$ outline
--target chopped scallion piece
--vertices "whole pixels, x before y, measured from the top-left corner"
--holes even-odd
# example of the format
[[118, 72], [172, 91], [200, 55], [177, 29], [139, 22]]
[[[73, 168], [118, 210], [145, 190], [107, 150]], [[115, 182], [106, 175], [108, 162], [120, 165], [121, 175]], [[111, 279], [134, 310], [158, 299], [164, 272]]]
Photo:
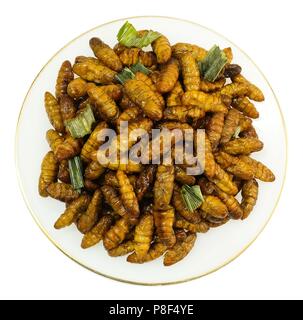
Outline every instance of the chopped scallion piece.
[[191, 212], [195, 211], [196, 209], [200, 207], [203, 201], [203, 196], [201, 192], [200, 186], [196, 185], [195, 186], [183, 185], [181, 189], [181, 195], [185, 205]]
[[122, 84], [124, 84], [124, 82], [130, 79], [132, 79], [136, 76], [135, 75], [132, 71], [132, 70], [126, 67], [127, 68], [125, 68], [119, 73], [114, 77]]
[[76, 156], [68, 161], [69, 171], [70, 176], [72, 185], [75, 190], [79, 190], [84, 187], [83, 175], [82, 170], [82, 165], [81, 158], [78, 156]]
[[135, 64], [130, 67], [131, 71], [135, 74], [136, 72], [140, 72], [145, 74], [147, 75], [151, 73], [151, 71], [142, 64], [138, 62], [138, 63]]

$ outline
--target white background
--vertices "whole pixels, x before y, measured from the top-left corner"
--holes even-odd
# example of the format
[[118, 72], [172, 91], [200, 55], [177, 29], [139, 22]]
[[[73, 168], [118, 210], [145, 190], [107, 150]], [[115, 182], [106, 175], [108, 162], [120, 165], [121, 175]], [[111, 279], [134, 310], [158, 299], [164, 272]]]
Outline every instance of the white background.
[[[0, 130], [1, 143], [0, 154], [1, 171], [0, 194], [1, 199], [0, 242], [0, 299], [172, 299], [280, 299], [303, 298], [302, 286], [303, 282], [303, 208], [302, 141], [303, 113], [302, 109], [303, 73], [302, 61], [303, 49], [301, 32], [303, 28], [301, 1], [224, 1], [136, 1], [49, 1], [10, 1], [1, 2], [0, 37], [1, 41], [0, 60], [1, 103]], [[50, 243], [33, 221], [24, 203], [17, 184], [14, 161], [14, 136], [18, 114], [24, 97], [32, 81], [41, 68], [54, 53], [72, 39], [95, 26], [116, 19], [135, 15], [160, 15], [177, 17], [194, 21], [222, 33], [250, 55], [266, 75], [279, 99], [286, 122], [288, 132], [289, 160], [286, 184], [278, 207], [270, 223], [254, 244], [243, 254], [232, 263], [215, 273], [194, 281], [178, 285], [161, 287], [148, 287], [128, 285], [103, 278], [81, 267], [67, 258]]]

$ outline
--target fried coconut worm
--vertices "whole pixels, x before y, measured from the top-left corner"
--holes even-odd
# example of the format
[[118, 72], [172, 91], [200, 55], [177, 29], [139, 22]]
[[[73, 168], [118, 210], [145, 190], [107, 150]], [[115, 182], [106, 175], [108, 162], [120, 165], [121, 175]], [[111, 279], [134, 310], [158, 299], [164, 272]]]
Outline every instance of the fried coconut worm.
[[176, 242], [176, 239], [173, 227], [175, 216], [175, 211], [173, 207], [172, 207], [167, 210], [163, 211], [153, 209], [153, 213], [156, 229], [156, 231], [160, 241], [166, 246], [169, 248], [173, 247]]
[[94, 193], [86, 211], [80, 216], [78, 222], [77, 220], [77, 224], [78, 230], [82, 233], [86, 233], [91, 230], [97, 221], [99, 215], [101, 211], [102, 195], [101, 189], [97, 189]]
[[68, 84], [67, 88], [67, 92], [70, 97], [76, 100], [77, 100], [85, 96], [87, 91], [87, 82], [81, 78], [80, 77], [73, 80]]
[[178, 58], [182, 55], [186, 53], [191, 53], [192, 56], [198, 61], [203, 60], [205, 57], [208, 51], [203, 48], [196, 45], [184, 43], [176, 43], [176, 44], [172, 46], [172, 50], [173, 56], [177, 57]]
[[178, 217], [175, 222], [174, 225], [176, 228], [181, 228], [189, 231], [193, 233], [204, 233], [208, 232], [209, 228], [207, 224], [203, 221], [200, 222], [195, 224], [188, 221], [180, 217]]
[[211, 216], [219, 219], [223, 219], [227, 217], [228, 215], [228, 209], [226, 206], [218, 197], [210, 195], [206, 195], [208, 196], [204, 196], [204, 199], [200, 209], [201, 210], [207, 214]]
[[121, 62], [118, 56], [115, 52], [115, 51], [102, 41], [98, 38], [94, 37], [94, 38], [90, 39], [89, 44], [95, 55], [104, 65], [113, 70], [117, 72], [121, 71], [123, 67]]
[[72, 66], [70, 62], [68, 61], [64, 61], [60, 67], [56, 82], [55, 94], [57, 99], [61, 97], [62, 95], [67, 93], [67, 87], [70, 82], [74, 79], [74, 75], [72, 70]]
[[117, 247], [110, 250], [108, 250], [108, 252], [109, 256], [114, 257], [116, 257], [123, 256], [134, 251], [135, 247], [134, 241], [130, 240], [122, 243], [118, 246]]
[[152, 261], [158, 258], [163, 255], [163, 253], [167, 250], [167, 246], [161, 242], [157, 241], [153, 243], [150, 249], [146, 255], [141, 259], [137, 259], [137, 256], [132, 254], [132, 255], [127, 258], [127, 261], [133, 263], [143, 263]]
[[72, 185], [64, 183], [54, 182], [49, 185], [46, 190], [49, 195], [50, 196], [55, 199], [64, 202], [69, 202], [79, 197], [79, 193], [72, 186]]
[[77, 221], [78, 217], [86, 210], [88, 206], [90, 201], [90, 197], [87, 195], [82, 195], [69, 204], [68, 208], [65, 211], [58, 219], [54, 225], [55, 229], [60, 229], [69, 226], [74, 222]]
[[185, 171], [181, 168], [179, 166], [175, 166], [175, 180], [180, 183], [182, 184], [193, 185], [195, 184], [196, 180], [194, 176], [187, 175]]
[[135, 186], [135, 190], [137, 197], [138, 201], [141, 201], [145, 194], [151, 186], [153, 183], [155, 177], [156, 171], [156, 166], [150, 165], [149, 165], [141, 172], [139, 176], [136, 180]]
[[116, 213], [122, 217], [126, 217], [129, 215], [128, 214], [116, 190], [112, 187], [108, 185], [103, 185], [101, 188], [105, 201], [113, 210]]
[[70, 183], [70, 176], [69, 171], [68, 160], [64, 160], [59, 163], [59, 168], [57, 178], [62, 182], [66, 183]]
[[249, 117], [254, 119], [259, 118], [259, 113], [253, 103], [246, 97], [241, 97], [243, 98], [238, 98], [233, 100], [232, 105], [235, 108], [240, 111], [245, 115]]
[[229, 141], [222, 146], [223, 151], [232, 155], [240, 155], [238, 154], [248, 155], [253, 152], [259, 151], [263, 149], [263, 143], [259, 140], [255, 138], [240, 138]]
[[164, 266], [170, 266], [178, 262], [184, 258], [186, 257], [193, 247], [197, 237], [196, 234], [189, 234], [184, 241], [179, 241], [175, 244], [173, 248], [169, 249], [165, 254], [163, 262]]
[[49, 129], [46, 133], [46, 139], [52, 151], [56, 154], [56, 149], [57, 151], [58, 146], [64, 142], [64, 137], [60, 136], [60, 134], [56, 131], [52, 129]]
[[224, 86], [226, 81], [225, 77], [214, 82], [210, 82], [204, 79], [200, 81], [200, 90], [206, 93], [208, 93], [222, 89]]
[[98, 223], [88, 232], [84, 235], [82, 241], [81, 246], [84, 250], [85, 249], [89, 248], [97, 244], [102, 240], [103, 240], [105, 233], [108, 231], [114, 220], [112, 216], [110, 215], [105, 215], [100, 218], [100, 219]]
[[67, 120], [74, 118], [76, 115], [77, 109], [74, 103], [74, 101], [70, 96], [66, 94], [62, 94], [60, 97], [59, 102], [61, 114], [63, 122], [64, 122]]
[[53, 151], [49, 151], [44, 157], [41, 164], [41, 171], [39, 179], [39, 185], [38, 190], [39, 188], [39, 193], [42, 197], [46, 197], [48, 196], [48, 192], [46, 190], [49, 185], [57, 180], [58, 169], [59, 167], [57, 160], [54, 155]]
[[134, 248], [135, 252], [126, 259], [128, 259], [132, 260], [131, 256], [136, 254], [136, 260], [142, 260], [145, 256], [149, 250], [153, 238], [154, 226], [154, 220], [152, 215], [148, 213], [142, 216], [138, 224], [135, 229], [134, 240]]
[[140, 63], [149, 68], [156, 64], [156, 57], [154, 53], [152, 52], [146, 52], [138, 48], [129, 48], [123, 47], [125, 48], [121, 48], [121, 52], [118, 53], [121, 62], [126, 66], [130, 66], [135, 64], [139, 62]]
[[230, 109], [227, 115], [226, 116], [225, 121], [222, 132], [221, 137], [220, 143], [222, 144], [227, 143], [231, 139], [235, 132], [239, 124], [240, 118], [241, 115], [239, 111], [235, 109]]
[[82, 145], [82, 143], [81, 139], [73, 138], [72, 136], [68, 135], [67, 136], [63, 142], [59, 144], [58, 145], [55, 151], [56, 158], [60, 161], [70, 159], [80, 154]]
[[245, 96], [248, 92], [248, 87], [246, 84], [242, 83], [232, 83], [225, 86], [221, 89], [221, 94], [224, 95], [228, 96], [232, 98], [236, 98]]
[[196, 121], [202, 118], [204, 118], [205, 114], [204, 110], [198, 107], [192, 106], [172, 106], [174, 107], [169, 107], [165, 108], [163, 118], [167, 120], [172, 120], [179, 121], [185, 123], [189, 121]]
[[216, 150], [220, 141], [223, 129], [225, 116], [223, 112], [215, 112], [211, 117], [206, 126], [206, 133], [210, 142], [212, 149], [212, 150]]
[[57, 132], [61, 133], [65, 133], [65, 128], [61, 114], [60, 110], [60, 106], [57, 101], [55, 97], [50, 93], [49, 92], [45, 92], [44, 100], [45, 108], [47, 114], [50, 122]]
[[243, 198], [241, 204], [242, 210], [243, 208], [243, 213], [242, 220], [246, 219], [252, 211], [256, 203], [258, 195], [258, 185], [257, 180], [253, 179], [244, 183], [242, 189], [242, 193], [241, 193]]
[[178, 79], [179, 75], [179, 65], [177, 60], [173, 59], [171, 59], [168, 63], [163, 66], [158, 77], [157, 76], [156, 85], [157, 90], [161, 93], [166, 93], [172, 91]]
[[189, 53], [185, 53], [185, 54], [180, 56], [180, 62], [183, 79], [184, 84], [186, 91], [190, 91], [199, 90], [200, 88], [200, 74], [199, 70], [198, 65], [194, 57]]
[[245, 84], [248, 88], [247, 96], [252, 100], [262, 102], [260, 101], [264, 101], [264, 96], [262, 92], [258, 87], [251, 83], [245, 78], [240, 74], [232, 78], [232, 80], [234, 83]]
[[155, 54], [156, 54], [157, 60], [158, 63], [163, 64], [167, 62], [171, 57], [172, 51], [169, 41], [165, 36], [162, 35], [152, 42], [152, 47]]
[[205, 173], [208, 177], [212, 177], [215, 175], [216, 169], [216, 165], [212, 151], [212, 148], [209, 140], [206, 134], [205, 136], [205, 160], [204, 169]]
[[260, 162], [247, 156], [240, 156], [240, 160], [244, 161], [246, 163], [251, 166], [252, 170], [253, 170], [253, 174], [255, 178], [260, 180], [264, 182], [272, 182], [275, 180], [275, 176], [270, 169]]
[[155, 92], [147, 85], [142, 81], [133, 79], [125, 82], [124, 86], [127, 94], [132, 101], [140, 107], [147, 116], [153, 120], [157, 121], [161, 119], [163, 114], [161, 103], [158, 98]]
[[105, 168], [97, 161], [91, 161], [87, 166], [84, 173], [84, 177], [87, 179], [91, 180], [95, 180], [99, 178], [105, 172]]
[[103, 240], [104, 246], [106, 250], [110, 250], [117, 247], [120, 243], [122, 243], [126, 236], [129, 232], [130, 230], [130, 226], [129, 222], [127, 218], [120, 218], [106, 233]]
[[183, 89], [179, 81], [177, 81], [174, 87], [170, 93], [168, 95], [166, 103], [167, 107], [178, 106], [182, 105], [182, 101], [181, 100], [184, 93]]
[[129, 180], [127, 176], [123, 171], [119, 170], [118, 170], [116, 174], [117, 179], [119, 184], [119, 188], [123, 205], [128, 213], [129, 220], [131, 224], [136, 224], [138, 218], [140, 214], [140, 211], [138, 201], [132, 185]]
[[164, 210], [168, 209], [172, 197], [174, 185], [174, 166], [170, 165], [159, 165], [157, 169], [156, 180], [155, 179], [154, 190], [154, 207], [155, 209]]
[[129, 121], [127, 122], [134, 120], [140, 116], [142, 112], [142, 111], [139, 107], [135, 106], [131, 106], [131, 107], [126, 108], [119, 116], [116, 121], [117, 129], [118, 132], [119, 130], [119, 126], [122, 121]]

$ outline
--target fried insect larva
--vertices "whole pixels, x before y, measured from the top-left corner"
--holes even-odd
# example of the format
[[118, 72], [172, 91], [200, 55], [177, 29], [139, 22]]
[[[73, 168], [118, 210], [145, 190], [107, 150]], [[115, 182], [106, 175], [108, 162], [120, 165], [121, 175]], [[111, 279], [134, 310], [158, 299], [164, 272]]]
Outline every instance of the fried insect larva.
[[183, 122], [187, 122], [191, 120], [195, 121], [200, 119], [204, 117], [206, 115], [205, 114], [204, 110], [198, 107], [190, 106], [171, 106], [173, 107], [168, 107], [164, 109], [163, 119], [169, 120], [173, 120]]
[[200, 88], [200, 74], [199, 70], [198, 65], [194, 57], [189, 53], [185, 53], [185, 54], [180, 56], [180, 63], [183, 79], [183, 81], [186, 91], [192, 91], [199, 90]]
[[250, 165], [254, 173], [254, 177], [264, 182], [271, 182], [275, 181], [275, 176], [271, 170], [266, 166], [262, 163], [248, 156], [240, 156], [240, 159], [249, 165]]
[[127, 176], [124, 171], [118, 170], [116, 174], [117, 179], [119, 184], [119, 188], [122, 202], [125, 208], [128, 213], [129, 220], [131, 224], [136, 224], [138, 218], [140, 214], [140, 211], [138, 202], [134, 189]]
[[63, 122], [64, 122], [75, 117], [77, 112], [77, 109], [74, 103], [74, 101], [70, 96], [66, 94], [62, 94], [60, 97], [59, 102], [61, 114]]
[[189, 234], [184, 241], [177, 242], [174, 246], [165, 253], [163, 262], [164, 266], [170, 266], [178, 262], [186, 257], [192, 249], [197, 238], [196, 234]]
[[112, 187], [117, 189], [119, 188], [119, 184], [118, 180], [116, 176], [116, 173], [114, 171], [111, 171], [107, 172], [104, 176], [104, 184]]
[[232, 105], [235, 108], [240, 111], [245, 115], [251, 118], [256, 119], [259, 117], [259, 113], [253, 103], [251, 103], [247, 97], [241, 97], [243, 98], [238, 98], [233, 100]]
[[203, 78], [200, 82], [200, 90], [206, 93], [208, 93], [222, 89], [224, 86], [226, 81], [225, 77], [214, 82], [210, 82], [204, 79]]
[[70, 183], [70, 176], [69, 172], [68, 161], [66, 160], [62, 160], [59, 164], [59, 168], [57, 178], [62, 182], [66, 183]]
[[62, 95], [67, 93], [67, 87], [70, 82], [74, 79], [74, 75], [72, 70], [72, 66], [70, 62], [66, 60], [66, 61], [63, 62], [59, 70], [59, 71], [56, 82], [55, 95], [57, 99], [61, 97]]
[[96, 191], [99, 188], [99, 184], [96, 182], [92, 180], [88, 179], [84, 179], [84, 188], [89, 191], [92, 192]]
[[169, 208], [169, 205], [172, 197], [174, 185], [174, 166], [172, 165], [159, 165], [157, 169], [156, 178], [154, 186], [154, 208], [160, 210], [165, 210]]
[[207, 225], [211, 228], [217, 228], [225, 224], [230, 221], [230, 217], [229, 216], [223, 219], [218, 219], [211, 216], [207, 216], [206, 221]]
[[119, 196], [117, 191], [112, 187], [108, 185], [103, 185], [101, 188], [105, 201], [113, 210], [116, 213], [122, 217], [127, 217], [128, 215], [128, 213], [125, 208], [120, 197]]
[[194, 58], [198, 61], [203, 60], [205, 57], [208, 51], [203, 48], [196, 45], [184, 43], [176, 43], [176, 44], [172, 46], [172, 50], [173, 56], [177, 57], [177, 58], [186, 53], [191, 53]]
[[56, 152], [56, 151], [59, 145], [64, 142], [64, 138], [56, 131], [52, 129], [49, 129], [46, 133], [46, 139], [51, 149], [55, 154]]
[[128, 121], [134, 120], [139, 117], [142, 111], [139, 107], [135, 106], [134, 106], [127, 108], [121, 113], [120, 114], [116, 121], [117, 125], [117, 128], [118, 132], [119, 124], [123, 121]]
[[198, 184], [200, 187], [201, 191], [203, 195], [210, 195], [214, 194], [215, 188], [215, 184], [210, 181], [204, 176], [203, 176], [198, 180]]
[[94, 61], [90, 59], [88, 59], [81, 62], [78, 62], [74, 64], [73, 68], [73, 72], [85, 80], [94, 82], [98, 84], [103, 84], [103, 85], [112, 83], [116, 74], [116, 72], [101, 64]]
[[252, 126], [246, 130], [240, 132], [239, 136], [242, 138], [252, 138], [259, 139], [258, 136], [258, 135], [254, 127]]
[[256, 203], [258, 195], [258, 185], [257, 180], [253, 179], [248, 181], [247, 181], [243, 184], [242, 191], [241, 193], [243, 198], [242, 199], [241, 206], [243, 210], [243, 213], [242, 220], [246, 219], [252, 211]]
[[169, 130], [179, 129], [180, 130], [185, 130], [190, 129], [188, 130], [193, 130], [192, 126], [186, 123], [181, 123], [177, 121], [166, 121], [168, 122], [163, 122], [158, 126], [162, 129], [165, 128]]
[[146, 52], [138, 48], [128, 48], [124, 47], [124, 48], [119, 47], [121, 48], [119, 53], [118, 54], [121, 62], [126, 66], [130, 66], [139, 62], [140, 63], [144, 65], [146, 67], [151, 67], [156, 64], [156, 57], [154, 53], [149, 51], [150, 52]]
[[183, 169], [178, 166], [175, 166], [175, 180], [178, 182], [182, 184], [193, 185], [195, 184], [196, 180], [194, 176], [188, 175], [186, 173]]
[[103, 167], [98, 161], [91, 161], [87, 166], [84, 173], [85, 178], [89, 179], [90, 180], [95, 180], [99, 178], [105, 171], [104, 165]]
[[214, 183], [216, 185], [223, 191], [227, 193], [227, 194], [234, 195], [238, 193], [238, 189], [234, 182], [232, 181], [230, 177], [220, 166], [221, 165], [216, 164], [216, 171], [214, 177], [208, 177], [210, 181]]
[[222, 102], [222, 97], [216, 94], [208, 94], [201, 91], [189, 91], [184, 93], [182, 97], [182, 104], [185, 105], [197, 106], [201, 108], [206, 112], [220, 112], [227, 113], [227, 109], [226, 105]]
[[110, 96], [114, 101], [119, 101], [122, 97], [123, 93], [123, 89], [122, 85], [118, 84], [108, 84], [110, 85], [106, 85], [102, 86], [102, 88], [106, 94]]
[[49, 151], [44, 157], [41, 164], [41, 171], [39, 179], [39, 185], [38, 190], [39, 188], [39, 193], [42, 197], [46, 197], [48, 196], [47, 187], [52, 183], [56, 181], [58, 172], [59, 165], [52, 151]]
[[221, 94], [224, 95], [234, 98], [242, 97], [248, 94], [249, 90], [248, 86], [246, 84], [242, 83], [230, 83], [222, 88], [221, 90]]
[[82, 145], [82, 143], [80, 139], [74, 138], [72, 136], [68, 135], [62, 143], [58, 145], [55, 151], [56, 158], [60, 161], [70, 159], [80, 154]]
[[86, 210], [88, 206], [90, 201], [90, 197], [87, 195], [81, 195], [76, 199], [71, 202], [63, 214], [59, 217], [54, 225], [55, 229], [60, 229], [69, 226], [74, 222], [76, 222], [80, 214], [81, 214]]
[[67, 92], [70, 97], [76, 100], [77, 100], [85, 96], [87, 91], [87, 83], [85, 80], [80, 77], [79, 77], [69, 82], [69, 83], [67, 87]]
[[240, 133], [249, 129], [252, 127], [252, 121], [251, 119], [247, 117], [242, 115], [240, 118], [239, 123]]
[[161, 119], [163, 115], [162, 107], [157, 96], [153, 90], [147, 85], [142, 81], [134, 79], [126, 81], [125, 85], [125, 89], [127, 94], [133, 102], [139, 106], [147, 116], [153, 120], [157, 121]]
[[[145, 256], [149, 250], [150, 248], [153, 237], [154, 227], [154, 220], [153, 215], [149, 214], [144, 214], [135, 228], [134, 241], [134, 248], [135, 252], [132, 255], [136, 255], [136, 259], [138, 260], [142, 260]], [[128, 259], [132, 260], [131, 255], [130, 255], [127, 259], [128, 261]]]
[[135, 246], [133, 240], [130, 240], [122, 243], [118, 246], [117, 247], [110, 250], [108, 250], [108, 252], [109, 256], [114, 257], [124, 256], [125, 255], [134, 251]]
[[155, 54], [156, 54], [157, 60], [158, 63], [163, 64], [167, 62], [171, 57], [172, 51], [169, 41], [164, 35], [161, 35], [161, 36], [152, 42], [152, 48]]
[[123, 242], [130, 229], [130, 225], [127, 218], [121, 218], [106, 232], [103, 241], [103, 243], [106, 250], [110, 250], [117, 247], [119, 244]]
[[172, 203], [177, 212], [185, 219], [190, 222], [196, 224], [200, 222], [201, 221], [201, 217], [199, 213], [196, 211], [192, 212], [188, 210], [183, 200], [180, 192], [180, 188], [175, 184], [174, 189], [172, 201]]
[[179, 75], [179, 65], [177, 60], [173, 59], [172, 59], [166, 63], [162, 68], [158, 77], [157, 76], [156, 86], [157, 90], [161, 93], [166, 93], [172, 91], [178, 79]]
[[239, 111], [235, 109], [230, 109], [227, 114], [225, 120], [221, 136], [220, 143], [222, 144], [227, 143], [231, 139], [235, 132], [239, 124], [240, 118], [241, 115]]
[[114, 100], [108, 95], [102, 87], [101, 87], [94, 86], [89, 88], [87, 92], [90, 98], [94, 103], [98, 110], [99, 115], [106, 120], [112, 120], [118, 117], [119, 113], [119, 109], [116, 104]]
[[64, 183], [54, 182], [49, 185], [46, 190], [49, 196], [57, 200], [64, 202], [69, 202], [79, 197], [79, 195], [78, 191], [73, 188], [72, 185]]
[[240, 154], [249, 155], [250, 153], [259, 151], [263, 149], [263, 143], [259, 140], [255, 138], [239, 138], [230, 141], [222, 145], [222, 150], [232, 155], [238, 155]]
[[115, 51], [102, 41], [98, 38], [94, 37], [94, 38], [90, 39], [89, 44], [95, 55], [104, 65], [113, 70], [117, 72], [121, 71], [123, 67], [121, 62], [118, 56], [115, 52]]
[[167, 97], [167, 99], [166, 103], [167, 107], [178, 106], [182, 105], [182, 100], [181, 100], [184, 93], [183, 89], [180, 82], [178, 81], [177, 81], [174, 87]]
[[61, 114], [60, 110], [60, 106], [57, 101], [55, 97], [50, 93], [49, 92], [45, 92], [44, 100], [45, 108], [47, 114], [50, 122], [57, 132], [61, 133], [65, 133], [65, 128]]
[[131, 100], [124, 91], [123, 94], [123, 95], [119, 103], [120, 108], [124, 110], [125, 110], [129, 108], [135, 107], [139, 108], [138, 107], [135, 103], [134, 104]]
[[212, 154], [212, 149], [211, 144], [206, 134], [205, 137], [205, 157], [204, 170], [205, 174], [209, 177], [213, 177], [215, 175], [216, 171], [216, 165], [213, 153]]
[[108, 128], [108, 126], [106, 122], [102, 121], [97, 125], [83, 146], [81, 152], [81, 158], [84, 162], [88, 163], [90, 160], [90, 155], [92, 152], [93, 151], [98, 149], [102, 143], [103, 142], [98, 140], [98, 136], [101, 132], [104, 129]]
[[85, 249], [89, 248], [97, 244], [102, 240], [103, 240], [105, 233], [108, 231], [114, 220], [112, 216], [110, 215], [105, 215], [100, 218], [100, 219], [98, 223], [88, 232], [84, 235], [82, 241], [81, 246], [84, 250]]
[[233, 53], [231, 48], [229, 47], [225, 48], [224, 47], [223, 51], [225, 54], [227, 58], [228, 62], [229, 65], [232, 61], [233, 59]]
[[137, 179], [136, 178], [135, 189], [138, 201], [141, 201], [144, 196], [148, 190], [152, 185], [154, 181], [155, 177], [156, 170], [156, 166], [152, 165], [149, 165], [142, 171]]
[[264, 101], [264, 96], [262, 92], [258, 87], [251, 83], [245, 78], [240, 74], [232, 78], [232, 81], [236, 83], [244, 84], [248, 86], [248, 91], [247, 96], [252, 100], [262, 102], [260, 101]]
[[102, 195], [102, 191], [98, 188], [94, 193], [88, 206], [86, 211], [80, 216], [77, 222], [77, 226], [78, 230], [82, 233], [86, 233], [91, 230], [97, 221], [99, 215], [101, 211]]
[[225, 116], [223, 112], [217, 112], [212, 115], [206, 126], [206, 133], [209, 139], [212, 149], [212, 150], [216, 150], [220, 141], [223, 129]]
[[218, 197], [210, 195], [206, 195], [208, 196], [204, 196], [204, 199], [200, 209], [201, 210], [209, 215], [210, 215], [216, 218], [223, 219], [228, 216], [228, 209], [226, 206]]
[[173, 227], [175, 216], [175, 211], [173, 207], [172, 207], [167, 210], [164, 211], [156, 210], [154, 208], [153, 212], [154, 220], [156, 228], [156, 231], [160, 241], [166, 246], [169, 248], [173, 247], [176, 241], [176, 237], [175, 236]]
[[133, 263], [139, 263], [139, 264], [152, 261], [158, 258], [163, 255], [163, 253], [167, 250], [167, 246], [161, 242], [158, 241], [158, 242], [153, 243], [150, 249], [146, 255], [141, 259], [138, 259], [137, 256], [132, 254], [132, 255], [127, 258], [127, 261]]
[[209, 228], [207, 224], [206, 223], [202, 221], [198, 223], [195, 224], [188, 221], [182, 218], [177, 218], [174, 224], [174, 226], [177, 228], [181, 228], [187, 230], [192, 233], [204, 233], [208, 232]]

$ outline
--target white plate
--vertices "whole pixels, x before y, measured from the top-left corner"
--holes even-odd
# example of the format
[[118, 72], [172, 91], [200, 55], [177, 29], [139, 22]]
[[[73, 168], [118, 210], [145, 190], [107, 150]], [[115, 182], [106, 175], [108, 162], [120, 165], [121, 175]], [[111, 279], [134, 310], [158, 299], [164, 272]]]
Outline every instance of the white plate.
[[[132, 283], [150, 285], [175, 283], [194, 279], [210, 273], [225, 265], [241, 254], [255, 239], [263, 229], [269, 220], [277, 204], [282, 188], [285, 175], [287, 152], [285, 127], [282, 115], [276, 98], [269, 84], [262, 73], [247, 55], [224, 37], [206, 28], [194, 23], [178, 19], [163, 17], [136, 17], [115, 21], [105, 24], [85, 33], [69, 43], [62, 49], [48, 62], [37, 76], [26, 97], [21, 111], [16, 133], [16, 161], [20, 184], [27, 205], [35, 220], [43, 231], [54, 244], [68, 256], [83, 266], [109, 278]], [[43, 96], [45, 91], [54, 91], [54, 86], [57, 73], [62, 62], [67, 59], [73, 61], [77, 55], [92, 55], [88, 43], [89, 39], [94, 36], [100, 37], [107, 43], [113, 46], [116, 42], [116, 33], [127, 19], [139, 29], [153, 29], [165, 34], [172, 43], [181, 42], [187, 42], [197, 44], [209, 49], [214, 44], [224, 47], [232, 46], [234, 54], [234, 61], [242, 66], [243, 74], [262, 89], [266, 98], [265, 102], [257, 106], [260, 113], [260, 119], [254, 122], [265, 147], [261, 152], [255, 154], [256, 158], [269, 165], [276, 176], [276, 181], [272, 183], [260, 183], [259, 199], [252, 215], [245, 222], [233, 221], [224, 226], [199, 236], [192, 252], [181, 262], [171, 267], [164, 267], [161, 259], [142, 265], [129, 264], [125, 261], [125, 257], [119, 258], [112, 258], [107, 255], [101, 244], [85, 251], [80, 248], [81, 235], [74, 226], [58, 231], [53, 228], [54, 222], [64, 208], [63, 204], [50, 198], [41, 198], [37, 191], [37, 183], [40, 171], [41, 160], [49, 148], [45, 139], [45, 131], [50, 128], [43, 104]]]

